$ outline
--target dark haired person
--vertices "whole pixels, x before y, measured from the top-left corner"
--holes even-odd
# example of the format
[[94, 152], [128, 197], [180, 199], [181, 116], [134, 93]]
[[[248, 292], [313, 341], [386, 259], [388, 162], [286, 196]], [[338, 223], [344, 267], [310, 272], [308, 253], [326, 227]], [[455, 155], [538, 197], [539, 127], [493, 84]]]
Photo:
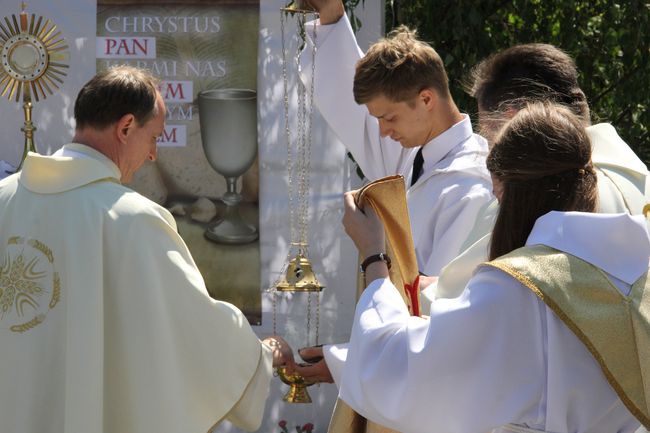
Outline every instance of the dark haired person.
[[[434, 300], [429, 320], [410, 316], [389, 278], [386, 264], [380, 260], [369, 265], [365, 273], [369, 284], [358, 302], [347, 358], [340, 383], [340, 397], [363, 416], [404, 433], [526, 432], [633, 432], [641, 425], [650, 426], [647, 352], [650, 348], [650, 305], [648, 275], [650, 239], [643, 216], [594, 213], [598, 206], [596, 173], [591, 161], [591, 143], [580, 121], [566, 108], [536, 103], [516, 113], [496, 137], [487, 161], [500, 205], [492, 239], [489, 262], [478, 269], [458, 298]], [[384, 251], [383, 226], [371, 209], [357, 209], [352, 192], [346, 194], [345, 227], [364, 257]]]
[[604, 213], [625, 212], [640, 215], [649, 195], [647, 183], [648, 171], [645, 165], [619, 136], [611, 124], [603, 122], [592, 126], [587, 100], [578, 83], [578, 71], [572, 58], [562, 50], [550, 44], [531, 43], [514, 46], [494, 54], [481, 62], [473, 71], [470, 94], [476, 98], [479, 110], [479, 125], [482, 133], [488, 140], [498, 132], [500, 126], [519, 109], [529, 102], [548, 101], [561, 104], [571, 110], [581, 121], [586, 128], [593, 147], [593, 159], [599, 179], [599, 211]]
[[0, 423], [2, 432], [131, 433], [205, 433], [224, 418], [245, 429], [256, 430], [261, 422], [272, 366], [293, 362], [291, 350], [280, 337], [271, 337], [260, 343], [242, 313], [232, 305], [210, 299], [201, 276], [168, 211], [121, 184], [128, 181], [145, 160], [156, 158], [156, 141], [164, 129], [165, 105], [153, 77], [143, 70], [122, 66], [98, 74], [82, 87], [75, 104], [76, 128], [73, 143], [65, 145], [54, 157], [29, 153], [20, 172], [0, 181]]
[[[528, 102], [547, 101], [563, 105], [573, 112], [585, 127], [593, 146], [592, 160], [598, 177], [598, 212], [605, 213], [627, 212], [633, 215], [641, 214], [645, 205], [650, 201], [650, 176], [645, 165], [619, 136], [613, 126], [608, 123], [591, 124], [589, 108], [586, 97], [578, 83], [578, 72], [574, 61], [568, 54], [553, 45], [536, 43], [513, 46], [489, 56], [473, 69], [468, 92], [477, 99], [479, 111], [479, 125], [481, 134], [491, 142], [503, 124]], [[487, 258], [489, 237], [484, 235], [492, 223], [497, 207], [495, 201], [478, 221], [463, 248], [463, 253], [451, 262], [441, 274], [437, 284], [432, 284], [424, 290], [423, 302], [426, 306], [427, 299], [457, 296], [465, 285], [475, 267]]]

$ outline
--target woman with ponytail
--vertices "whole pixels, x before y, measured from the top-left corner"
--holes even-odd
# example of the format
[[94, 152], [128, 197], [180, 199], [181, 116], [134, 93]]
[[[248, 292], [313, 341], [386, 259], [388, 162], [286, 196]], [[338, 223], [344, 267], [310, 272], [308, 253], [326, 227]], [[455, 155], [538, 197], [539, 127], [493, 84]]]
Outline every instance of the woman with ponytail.
[[538, 103], [529, 106], [513, 119], [497, 136], [495, 145], [489, 155], [487, 162], [493, 183], [493, 191], [499, 202], [499, 211], [492, 236], [489, 258], [493, 259], [524, 245], [537, 219], [550, 211], [572, 211], [595, 212], [597, 207], [596, 175], [591, 162], [591, 148], [589, 139], [579, 119], [566, 108], [557, 105]]

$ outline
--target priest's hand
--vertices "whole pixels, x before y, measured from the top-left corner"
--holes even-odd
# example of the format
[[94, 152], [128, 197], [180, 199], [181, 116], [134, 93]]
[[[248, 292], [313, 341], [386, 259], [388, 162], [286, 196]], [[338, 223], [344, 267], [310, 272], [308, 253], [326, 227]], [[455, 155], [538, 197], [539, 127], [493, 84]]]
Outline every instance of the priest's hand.
[[306, 364], [296, 364], [295, 371], [304, 378], [307, 383], [333, 383], [333, 378], [323, 356], [323, 349], [319, 346], [314, 347], [309, 347], [301, 349], [298, 352], [302, 359], [308, 363]]
[[281, 336], [272, 336], [264, 339], [262, 342], [272, 349], [273, 355], [273, 369], [282, 366], [287, 366], [287, 372], [291, 374], [296, 365], [295, 363], [292, 349], [288, 343]]
[[339, 21], [339, 20], [345, 13], [343, 2], [340, 0], [308, 0], [308, 3], [318, 11], [321, 25], [333, 24]]

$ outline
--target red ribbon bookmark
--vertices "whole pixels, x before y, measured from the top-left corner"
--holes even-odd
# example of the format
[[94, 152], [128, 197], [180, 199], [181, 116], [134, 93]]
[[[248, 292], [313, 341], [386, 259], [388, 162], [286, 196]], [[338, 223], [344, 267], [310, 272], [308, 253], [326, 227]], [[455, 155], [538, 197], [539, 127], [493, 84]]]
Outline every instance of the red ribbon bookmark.
[[419, 287], [420, 275], [418, 275], [412, 284], [405, 284], [404, 288], [411, 302], [413, 309], [412, 315], [416, 316], [420, 316], [419, 301]]

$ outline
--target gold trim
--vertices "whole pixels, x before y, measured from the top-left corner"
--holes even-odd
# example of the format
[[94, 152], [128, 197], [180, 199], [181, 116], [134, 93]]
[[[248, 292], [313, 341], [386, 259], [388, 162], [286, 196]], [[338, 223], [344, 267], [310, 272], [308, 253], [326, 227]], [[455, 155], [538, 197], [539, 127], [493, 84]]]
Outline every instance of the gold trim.
[[44, 320], [44, 316], [42, 315], [38, 315], [28, 322], [18, 325], [14, 325], [10, 327], [10, 330], [14, 332], [21, 333], [25, 332], [37, 326], [43, 322]]
[[53, 279], [53, 292], [52, 297], [49, 304], [49, 309], [53, 309], [60, 300], [61, 294], [61, 287], [60, 278], [58, 272], [54, 272]]
[[[626, 407], [643, 425], [646, 429], [650, 429], [650, 419], [628, 396], [626, 392], [608, 367], [600, 353], [592, 342], [579, 327], [562, 309], [551, 297], [546, 294], [528, 277], [515, 268], [503, 263], [502, 259], [510, 258], [513, 253], [508, 254], [508, 255], [490, 262], [484, 263], [480, 266], [489, 266], [498, 269], [514, 278], [523, 285], [529, 289], [551, 309], [583, 343], [594, 357], [599, 364], [606, 378]], [[621, 299], [628, 304], [629, 298], [621, 295]], [[528, 250], [537, 250], [542, 249], [537, 247], [529, 247]], [[548, 247], [544, 247], [550, 251], [557, 251]], [[631, 296], [634, 291], [634, 286], [630, 292]], [[604, 279], [611, 285], [610, 279]], [[588, 263], [576, 257], [574, 258], [586, 263]], [[521, 249], [515, 251], [522, 253]], [[616, 289], [617, 293], [621, 293]]]
[[52, 250], [46, 246], [46, 245], [39, 241], [35, 239], [29, 239], [28, 244], [37, 250], [41, 251], [47, 258], [50, 263], [53, 263], [54, 260]]

